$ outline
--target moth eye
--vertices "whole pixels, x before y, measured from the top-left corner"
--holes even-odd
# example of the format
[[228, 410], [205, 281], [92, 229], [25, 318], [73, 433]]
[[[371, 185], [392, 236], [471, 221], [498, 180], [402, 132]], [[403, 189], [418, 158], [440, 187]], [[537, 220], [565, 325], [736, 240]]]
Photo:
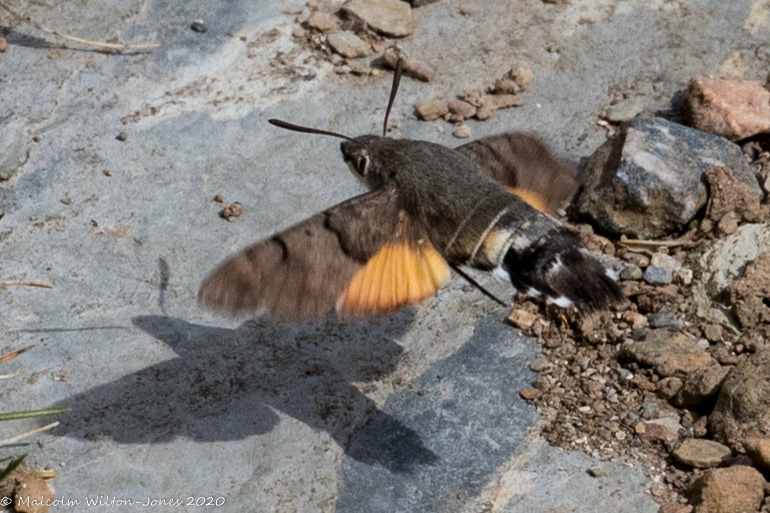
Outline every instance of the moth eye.
[[370, 162], [369, 156], [365, 154], [364, 155], [360, 155], [355, 158], [354, 167], [355, 171], [361, 176], [363, 176], [367, 173]]

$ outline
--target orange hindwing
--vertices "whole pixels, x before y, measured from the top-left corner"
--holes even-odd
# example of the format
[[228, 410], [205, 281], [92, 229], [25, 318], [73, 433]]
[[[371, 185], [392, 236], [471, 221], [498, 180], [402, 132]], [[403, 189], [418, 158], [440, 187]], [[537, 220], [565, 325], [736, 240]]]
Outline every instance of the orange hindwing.
[[449, 266], [430, 243], [424, 242], [418, 245], [403, 240], [385, 244], [354, 276], [337, 302], [337, 313], [342, 317], [358, 317], [395, 311], [407, 305], [417, 303], [435, 294], [441, 284], [449, 279]]

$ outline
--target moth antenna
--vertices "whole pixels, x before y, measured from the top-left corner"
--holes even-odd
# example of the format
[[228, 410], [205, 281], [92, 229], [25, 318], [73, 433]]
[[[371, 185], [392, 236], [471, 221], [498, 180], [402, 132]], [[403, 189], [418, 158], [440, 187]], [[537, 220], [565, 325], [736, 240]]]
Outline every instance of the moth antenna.
[[399, 86], [404, 64], [404, 60], [403, 57], [399, 56], [394, 73], [390, 96], [385, 115], [383, 127], [383, 137], [387, 136], [387, 127], [390, 114]]
[[362, 144], [361, 142], [347, 136], [334, 132], [296, 125], [277, 119], [269, 119], [268, 122], [277, 127], [297, 132], [322, 135], [326, 135], [344, 139], [358, 144]]
[[449, 264], [451, 269], [453, 270], [471, 285], [481, 292], [486, 296], [499, 304], [504, 307], [510, 306], [498, 298], [493, 294], [486, 289], [476, 281], [454, 264]]

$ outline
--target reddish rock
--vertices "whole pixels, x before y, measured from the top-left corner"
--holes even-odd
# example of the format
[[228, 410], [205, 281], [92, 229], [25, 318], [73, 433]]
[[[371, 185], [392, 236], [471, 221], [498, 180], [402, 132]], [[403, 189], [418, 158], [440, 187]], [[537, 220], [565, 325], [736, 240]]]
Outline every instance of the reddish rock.
[[455, 100], [448, 103], [448, 108], [453, 117], [449, 121], [462, 121], [473, 117], [476, 113], [476, 107], [462, 100]]
[[371, 46], [367, 43], [351, 32], [338, 32], [330, 34], [326, 39], [330, 47], [336, 52], [344, 57], [353, 58], [365, 57], [372, 54]]
[[517, 95], [509, 94], [497, 94], [495, 95], [487, 96], [487, 104], [495, 109], [499, 109], [520, 106], [524, 104]]
[[317, 12], [312, 13], [305, 23], [310, 27], [325, 32], [332, 30], [335, 26], [335, 21], [333, 15], [328, 12], [315, 11]]
[[644, 432], [642, 435], [643, 439], [653, 442], [661, 442], [668, 448], [673, 448], [679, 440], [679, 432], [682, 428], [681, 424], [674, 418], [666, 417], [657, 419], [649, 420], [644, 422]]
[[730, 369], [729, 367], [723, 367], [719, 365], [712, 365], [695, 370], [688, 375], [673, 401], [676, 405], [690, 408], [698, 406], [704, 403], [717, 394], [722, 384]]
[[728, 463], [732, 455], [731, 450], [727, 447], [721, 444], [709, 440], [693, 438], [689, 438], [684, 441], [679, 448], [672, 453], [673, 457], [679, 462], [683, 464], [691, 467], [704, 469], [718, 467]]
[[526, 90], [529, 85], [533, 79], [534, 76], [532, 70], [529, 68], [520, 67], [516, 68], [512, 68], [508, 73], [507, 76], [516, 82], [522, 90]]
[[635, 336], [635, 343], [623, 345], [619, 354], [621, 359], [636, 361], [644, 365], [654, 367], [657, 373], [662, 377], [677, 376], [683, 376], [697, 369], [711, 364], [713, 360], [703, 349], [699, 347], [696, 340], [676, 330], [664, 329], [657, 329], [653, 330], [647, 330]]
[[669, 400], [677, 394], [681, 388], [683, 383], [679, 378], [673, 377], [669, 377], [661, 380], [657, 383], [656, 391], [663, 399]]
[[478, 108], [476, 114], [476, 118], [480, 120], [486, 120], [490, 118], [494, 115], [495, 109], [490, 105], [483, 105]]
[[464, 100], [475, 107], [482, 107], [486, 102], [486, 96], [484, 92], [480, 90], [472, 90], [464, 92]]
[[534, 400], [541, 396], [543, 392], [538, 389], [533, 387], [529, 387], [524, 389], [520, 391], [520, 396], [524, 399], [528, 401]]
[[684, 94], [693, 126], [701, 130], [733, 140], [743, 139], [756, 134], [770, 131], [770, 92], [756, 82], [701, 78], [690, 82]]
[[695, 507], [694, 513], [753, 513], [758, 511], [764, 495], [765, 480], [759, 472], [751, 467], [741, 465], [723, 469], [716, 469], [707, 471], [693, 483], [690, 489], [691, 501]]
[[715, 439], [733, 448], [741, 448], [743, 440], [752, 437], [763, 437], [770, 422], [770, 351], [761, 351], [742, 361], [732, 369], [723, 383], [714, 411], [709, 416], [709, 431], [713, 434]]
[[449, 112], [447, 105], [440, 98], [435, 98], [431, 100], [415, 106], [415, 108], [420, 119], [427, 121], [432, 121], [444, 116]]
[[514, 326], [521, 329], [529, 329], [534, 323], [537, 319], [538, 316], [523, 309], [514, 309], [511, 313], [508, 318], [509, 322]]
[[760, 323], [767, 323], [770, 319], [770, 309], [765, 302], [770, 295], [770, 251], [761, 254], [753, 261], [746, 266], [743, 277], [728, 288], [729, 301], [733, 308], [733, 312], [743, 327], [748, 329]]
[[348, 15], [363, 21], [376, 31], [387, 36], [396, 37], [403, 37], [410, 34], [415, 30], [410, 5], [400, 0], [350, 0], [343, 5], [342, 10]]
[[521, 87], [515, 80], [511, 79], [500, 79], [496, 80], [490, 88], [490, 92], [494, 94], [511, 94], [515, 95], [521, 92]]
[[770, 438], [764, 438], [750, 437], [745, 440], [744, 444], [743, 444], [747, 454], [753, 463], [766, 469], [770, 469]]

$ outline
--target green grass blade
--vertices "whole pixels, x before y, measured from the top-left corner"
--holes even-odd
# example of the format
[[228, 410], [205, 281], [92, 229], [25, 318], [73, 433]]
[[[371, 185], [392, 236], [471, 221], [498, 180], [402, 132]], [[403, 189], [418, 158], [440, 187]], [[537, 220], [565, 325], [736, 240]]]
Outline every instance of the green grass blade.
[[25, 459], [27, 455], [25, 454], [19, 457], [18, 457], [11, 462], [6, 468], [0, 471], [0, 483], [11, 474]]
[[30, 410], [5, 413], [0, 413], [0, 421], [14, 420], [37, 417], [58, 414], [67, 412], [68, 408], [58, 408], [56, 409], [50, 409]]

